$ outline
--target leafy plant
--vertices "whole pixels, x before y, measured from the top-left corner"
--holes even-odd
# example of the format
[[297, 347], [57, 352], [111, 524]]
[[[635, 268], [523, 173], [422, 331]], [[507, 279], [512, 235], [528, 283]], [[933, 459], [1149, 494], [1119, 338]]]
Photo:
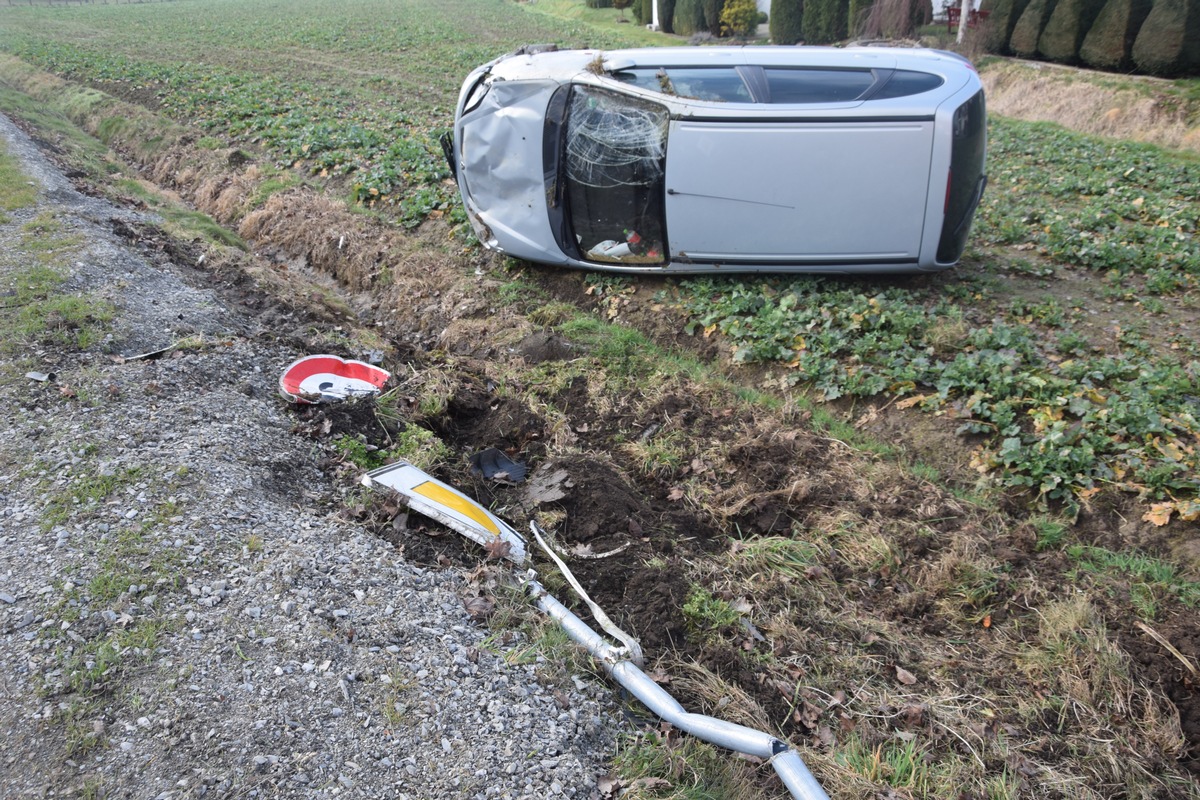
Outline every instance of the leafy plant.
[[704, 639], [719, 638], [723, 633], [737, 624], [740, 616], [730, 603], [715, 596], [706, 589], [698, 585], [693, 585], [682, 608], [683, 613], [691, 629]]
[[[1031, 490], [1036, 497], [1068, 501], [1089, 496], [1104, 485], [1118, 485], [1175, 504], [1197, 495], [1200, 454], [1187, 442], [1200, 428], [1187, 397], [1200, 393], [1196, 365], [1177, 363], [1132, 348], [1124, 358], [1056, 358], [1029, 322], [1054, 327], [1065, 324], [1065, 309], [1056, 302], [1013, 303], [1011, 312], [1026, 325], [999, 321], [946, 339], [947, 321], [962, 320], [963, 309], [944, 298], [926, 298], [896, 287], [867, 292], [814, 278], [752, 282], [706, 279], [687, 282], [682, 301], [690, 333], [721, 333], [731, 344], [733, 361], [774, 361], [787, 367], [783, 385], [811, 385], [827, 398], [889, 394], [902, 398], [901, 406], [951, 413], [961, 421], [960, 434], [987, 434], [993, 441], [979, 450], [975, 461], [981, 470], [995, 473], [1003, 484]], [[1063, 348], [1077, 354], [1087, 342], [1064, 334]]]

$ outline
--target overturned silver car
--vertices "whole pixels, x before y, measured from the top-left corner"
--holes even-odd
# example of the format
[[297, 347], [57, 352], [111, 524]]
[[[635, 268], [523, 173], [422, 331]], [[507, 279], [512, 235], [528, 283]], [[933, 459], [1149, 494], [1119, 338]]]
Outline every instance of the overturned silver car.
[[962, 254], [971, 222], [985, 185], [986, 111], [980, 79], [970, 63], [953, 53], [917, 49], [784, 47], [688, 47], [598, 51], [529, 46], [475, 69], [465, 81], [458, 102], [453, 136], [443, 142], [473, 228], [486, 247], [528, 261], [582, 268], [648, 273], [694, 273], [715, 271], [888, 272], [937, 271], [954, 265]]

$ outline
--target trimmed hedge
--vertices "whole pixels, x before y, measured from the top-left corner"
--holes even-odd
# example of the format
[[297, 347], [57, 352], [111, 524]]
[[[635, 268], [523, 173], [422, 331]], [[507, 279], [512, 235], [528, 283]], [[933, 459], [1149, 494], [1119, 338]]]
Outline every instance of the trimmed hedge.
[[1108, 0], [1095, 22], [1087, 33], [1080, 49], [1080, 57], [1085, 64], [1102, 69], [1127, 70], [1132, 64], [1131, 52], [1135, 39], [1151, 8], [1151, 0]]
[[1132, 59], [1139, 69], [1152, 74], [1165, 75], [1178, 75], [1200, 71], [1200, 0], [1155, 0], [1151, 10], [1140, 30], [1132, 48]]
[[983, 48], [990, 52], [1011, 53], [1010, 40], [1017, 22], [1027, 7], [1029, 0], [984, 0], [980, 10], [990, 13], [983, 31]]
[[685, 36], [690, 36], [696, 33], [707, 30], [704, 12], [704, 0], [677, 0], [674, 10], [673, 19], [673, 29], [674, 33]]
[[830, 44], [838, 42], [846, 38], [847, 28], [848, 3], [844, 0], [806, 0], [803, 7], [802, 20], [803, 39], [808, 44]]
[[1081, 44], [1103, 8], [1104, 0], [1059, 0], [1048, 20], [1038, 40], [1038, 53], [1051, 60], [1066, 63], [1077, 63]]
[[1012, 52], [1023, 57], [1034, 57], [1038, 51], [1038, 41], [1045, 26], [1058, 0], [1031, 0], [1027, 6], [1014, 27], [1009, 43]]
[[802, 40], [803, 0], [771, 0], [768, 24], [771, 42], [778, 45], [793, 45]]

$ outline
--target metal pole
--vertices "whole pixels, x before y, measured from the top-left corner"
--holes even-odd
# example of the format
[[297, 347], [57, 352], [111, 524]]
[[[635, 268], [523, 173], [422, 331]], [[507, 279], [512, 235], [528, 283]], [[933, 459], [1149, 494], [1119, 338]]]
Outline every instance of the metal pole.
[[610, 676], [658, 716], [675, 727], [702, 740], [739, 752], [769, 760], [795, 800], [829, 800], [828, 796], [794, 749], [785, 742], [767, 733], [708, 716], [687, 712], [681, 705], [618, 650], [597, 634], [577, 616], [553, 597], [536, 580], [530, 580], [527, 586], [539, 609], [558, 622], [573, 640], [584, 647], [603, 664]]

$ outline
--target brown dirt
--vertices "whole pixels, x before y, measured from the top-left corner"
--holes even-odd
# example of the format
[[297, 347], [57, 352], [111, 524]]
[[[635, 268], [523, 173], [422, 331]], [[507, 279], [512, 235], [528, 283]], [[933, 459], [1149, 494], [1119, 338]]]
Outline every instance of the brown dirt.
[[1181, 612], [1155, 626], [1155, 630], [1173, 646], [1179, 655], [1170, 652], [1158, 641], [1141, 630], [1121, 630], [1117, 637], [1123, 649], [1132, 654], [1143, 679], [1167, 696], [1179, 712], [1182, 732], [1189, 748], [1181, 760], [1183, 766], [1194, 775], [1200, 775], [1200, 673], [1193, 670], [1200, 669], [1200, 635], [1193, 615]]

